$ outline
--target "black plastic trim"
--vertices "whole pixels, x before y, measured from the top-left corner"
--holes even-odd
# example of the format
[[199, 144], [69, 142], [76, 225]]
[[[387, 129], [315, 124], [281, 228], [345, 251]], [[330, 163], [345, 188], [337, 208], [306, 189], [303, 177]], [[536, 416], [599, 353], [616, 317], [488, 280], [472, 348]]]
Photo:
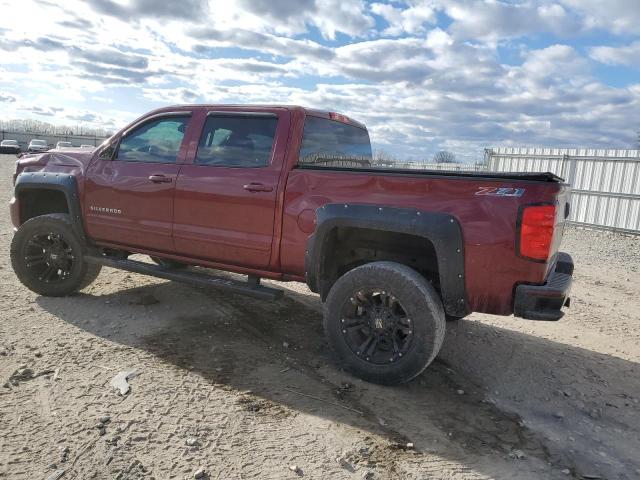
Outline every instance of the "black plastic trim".
[[325, 287], [323, 283], [325, 258], [332, 253], [327, 251], [327, 240], [331, 231], [340, 227], [349, 227], [409, 234], [425, 238], [433, 244], [437, 257], [442, 299], [445, 311], [449, 315], [462, 317], [470, 313], [466, 296], [464, 262], [464, 245], [462, 229], [457, 219], [452, 215], [406, 208], [392, 208], [374, 205], [348, 204], [327, 204], [317, 209], [317, 226], [315, 232], [309, 237], [305, 259], [306, 281], [312, 291], [323, 293]]
[[277, 300], [283, 296], [283, 290], [260, 285], [259, 277], [249, 276], [247, 282], [240, 281], [182, 269], [174, 269], [132, 260], [113, 257], [92, 255], [83, 257], [88, 262], [98, 264], [145, 275], [202, 286], [219, 288], [265, 300]]
[[495, 172], [455, 171], [426, 170], [410, 169], [380, 168], [322, 167], [314, 165], [304, 164], [299, 164], [295, 167], [300, 169], [330, 171], [357, 173], [364, 173], [386, 175], [400, 175], [437, 177], [446, 178], [457, 177], [490, 180], [510, 180], [557, 183], [564, 184], [564, 179], [550, 172], [531, 173], [529, 172]]
[[514, 316], [532, 320], [557, 321], [565, 314], [561, 311], [564, 306], [569, 306], [574, 264], [570, 255], [561, 251], [557, 257], [555, 267], [543, 285], [537, 285], [521, 284], [516, 287], [514, 303]]
[[26, 190], [53, 190], [60, 191], [65, 195], [73, 228], [75, 232], [83, 242], [86, 242], [85, 232], [83, 223], [77, 182], [75, 176], [69, 174], [45, 172], [23, 172], [17, 176], [15, 186], [15, 195], [18, 199], [19, 194]]

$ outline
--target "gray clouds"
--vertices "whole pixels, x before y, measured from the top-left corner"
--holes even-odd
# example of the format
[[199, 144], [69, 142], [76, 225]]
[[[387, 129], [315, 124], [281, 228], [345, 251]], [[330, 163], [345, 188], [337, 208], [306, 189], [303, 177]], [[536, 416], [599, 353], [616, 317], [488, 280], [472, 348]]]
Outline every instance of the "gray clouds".
[[[597, 0], [529, 0], [525, 2], [477, 0], [414, 0], [366, 3], [360, 0], [302, 0], [294, 4], [287, 0], [226, 0], [223, 4], [196, 0], [168, 3], [151, 0], [90, 0], [58, 7], [54, 2], [39, 5], [48, 11], [27, 35], [19, 28], [2, 26], [0, 46], [7, 60], [0, 71], [4, 84], [0, 100], [5, 111], [20, 111], [20, 98], [38, 96], [44, 106], [80, 101], [74, 113], [63, 112], [78, 121], [104, 123], [111, 118], [130, 118], [155, 105], [178, 102], [293, 103], [341, 111], [369, 124], [375, 143], [401, 156], [430, 156], [430, 152], [446, 147], [462, 158], [470, 158], [484, 147], [500, 144], [627, 146], [635, 139], [634, 127], [640, 124], [640, 82], [637, 78], [615, 83], [600, 74], [609, 65], [634, 67], [639, 64], [640, 40], [632, 33], [598, 45], [589, 45], [587, 39], [606, 36], [580, 37], [587, 32], [630, 32], [626, 17], [635, 18], [637, 1], [611, 0], [609, 8], [617, 13], [603, 12]], [[37, 115], [54, 115], [50, 108], [28, 110]], [[92, 100], [97, 96], [107, 99], [103, 104]]]
[[[297, 40], [285, 37], [239, 29], [223, 30], [212, 27], [193, 27], [186, 32], [199, 42], [211, 41], [216, 45], [221, 44], [225, 46], [264, 52], [285, 57], [296, 57], [300, 56], [314, 58], [320, 60], [329, 60], [335, 56], [334, 50], [309, 40]], [[201, 53], [206, 52], [209, 47], [204, 42], [194, 46], [194, 51]]]
[[103, 14], [132, 21], [138, 21], [143, 18], [181, 19], [186, 20], [198, 20], [203, 18], [208, 11], [208, 2], [204, 0], [161, 1], [155, 0], [134, 0], [126, 5], [112, 0], [88, 0], [88, 3], [93, 6], [96, 11]]

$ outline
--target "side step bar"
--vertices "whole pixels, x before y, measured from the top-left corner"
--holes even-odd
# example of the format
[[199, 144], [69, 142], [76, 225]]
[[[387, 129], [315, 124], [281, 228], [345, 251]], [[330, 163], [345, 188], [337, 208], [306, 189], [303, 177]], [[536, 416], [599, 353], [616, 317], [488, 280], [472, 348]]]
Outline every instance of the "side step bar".
[[265, 300], [275, 300], [283, 296], [283, 290], [272, 288], [260, 285], [260, 277], [249, 276], [248, 281], [243, 282], [201, 273], [174, 269], [132, 260], [103, 256], [88, 255], [83, 258], [88, 262], [132, 272], [201, 286], [219, 288]]

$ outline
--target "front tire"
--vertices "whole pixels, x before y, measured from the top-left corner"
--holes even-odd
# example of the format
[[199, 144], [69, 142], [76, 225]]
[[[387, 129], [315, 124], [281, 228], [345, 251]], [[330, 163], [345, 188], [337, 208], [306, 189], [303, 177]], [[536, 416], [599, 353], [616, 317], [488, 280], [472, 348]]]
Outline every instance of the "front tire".
[[84, 259], [84, 245], [73, 230], [70, 217], [66, 214], [55, 213], [35, 217], [22, 224], [14, 236], [11, 244], [10, 255], [13, 269], [21, 283], [34, 292], [46, 296], [66, 296], [86, 287], [95, 280], [101, 269], [100, 265], [86, 263]]
[[435, 358], [442, 345], [446, 328], [444, 310], [438, 294], [428, 281], [416, 271], [404, 265], [392, 262], [373, 262], [353, 269], [338, 279], [331, 289], [324, 305], [324, 325], [327, 338], [345, 370], [367, 381], [382, 384], [397, 384], [407, 382], [419, 375]]

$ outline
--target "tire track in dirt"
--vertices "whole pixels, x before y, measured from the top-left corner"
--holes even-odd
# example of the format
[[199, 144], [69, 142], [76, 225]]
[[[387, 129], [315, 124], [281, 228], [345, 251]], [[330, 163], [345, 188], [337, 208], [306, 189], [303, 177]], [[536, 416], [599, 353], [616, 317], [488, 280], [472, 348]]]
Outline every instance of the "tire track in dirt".
[[[323, 338], [318, 310], [286, 298], [275, 306], [271, 304], [267, 307], [261, 302], [216, 297], [218, 308], [231, 318], [241, 319], [236, 324], [245, 336], [260, 344], [262, 352], [269, 351], [270, 361], [276, 359], [288, 368], [296, 371], [305, 379], [297, 385], [299, 391], [313, 394], [363, 412], [363, 416], [357, 422], [386, 440], [382, 448], [375, 451], [386, 452], [379, 460], [390, 474], [398, 471], [398, 457], [415, 458], [416, 452], [404, 452], [402, 447], [413, 440], [402, 430], [388, 423], [381, 423], [378, 405], [372, 405], [369, 394], [355, 392], [352, 382], [349, 388], [344, 388], [345, 381], [355, 381], [345, 374], [325, 373], [335, 367]], [[514, 451], [524, 451], [526, 455], [558, 468], [567, 464], [566, 458], [557, 454], [551, 454], [546, 446], [513, 415], [507, 415], [486, 403], [479, 396], [457, 395], [462, 386], [452, 378], [450, 368], [440, 363], [430, 366], [428, 390], [423, 389], [423, 394], [430, 395], [437, 390], [440, 401], [430, 401], [425, 409], [433, 410], [437, 404], [433, 425], [443, 432], [456, 432], [456, 437], [449, 439], [458, 443], [468, 456], [501, 455], [506, 457]], [[268, 385], [261, 384], [261, 389], [256, 389], [256, 394], [269, 397], [273, 394]], [[411, 410], [418, 416], [421, 410], [406, 404], [407, 414], [404, 420], [409, 420]], [[154, 337], [153, 344], [164, 344], [168, 339]], [[180, 337], [190, 337], [193, 333], [180, 331]], [[246, 382], [242, 387], [255, 389], [256, 385]], [[287, 349], [278, 348], [284, 340], [289, 345]], [[385, 395], [391, 399], [395, 390], [391, 389]], [[303, 318], [306, 322], [294, 322], [290, 319]], [[247, 373], [234, 371], [234, 376]], [[275, 382], [279, 387], [282, 382]]]

